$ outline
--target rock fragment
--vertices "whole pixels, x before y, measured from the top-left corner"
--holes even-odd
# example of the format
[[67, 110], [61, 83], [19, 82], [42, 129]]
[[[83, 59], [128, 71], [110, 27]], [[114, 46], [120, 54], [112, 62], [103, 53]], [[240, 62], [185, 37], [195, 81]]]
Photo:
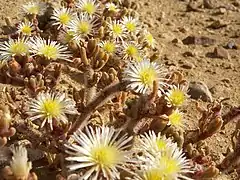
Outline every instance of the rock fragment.
[[212, 0], [203, 0], [203, 4], [204, 8], [211, 9], [217, 8], [216, 7], [215, 8], [216, 2]]
[[183, 44], [188, 45], [194, 44], [195, 45], [200, 45], [207, 46], [214, 45], [216, 42], [216, 40], [205, 36], [199, 36], [201, 37], [193, 36], [190, 36], [186, 37], [186, 38], [182, 40]]
[[211, 24], [207, 27], [209, 28], [214, 29], [219, 29], [227, 26], [228, 24], [225, 22], [221, 20], [217, 20], [215, 21]]
[[227, 50], [222, 47], [216, 47], [214, 48], [213, 57], [217, 58], [226, 59], [230, 59], [230, 56]]
[[208, 88], [206, 84], [204, 82], [198, 81], [191, 81], [189, 84], [189, 89], [188, 93], [192, 99], [200, 99], [205, 102], [212, 102], [212, 97], [211, 93]]

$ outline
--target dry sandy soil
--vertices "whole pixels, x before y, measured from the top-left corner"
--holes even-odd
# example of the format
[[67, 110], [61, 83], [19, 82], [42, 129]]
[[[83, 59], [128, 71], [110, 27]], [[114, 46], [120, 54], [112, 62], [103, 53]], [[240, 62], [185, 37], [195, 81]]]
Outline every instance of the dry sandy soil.
[[[194, 0], [192, 7], [192, 11], [186, 12], [189, 0], [140, 0], [138, 11], [141, 15], [143, 21], [149, 25], [150, 30], [156, 38], [159, 45], [160, 57], [160, 62], [174, 69], [178, 69], [183, 72], [188, 81], [202, 81], [208, 86], [212, 94], [214, 100], [222, 97], [231, 99], [224, 103], [225, 110], [231, 106], [240, 106], [240, 49], [240, 0], [214, 0], [212, 10], [202, 6], [203, 0]], [[213, 159], [217, 162], [221, 161], [225, 152], [230, 145], [230, 137], [235, 125], [233, 123], [228, 125], [225, 130], [223, 130], [207, 141], [211, 151]], [[20, 18], [19, 10], [24, 0], [0, 0], [1, 4], [0, 9], [0, 26], [4, 25], [4, 20], [5, 16], [12, 17], [14, 21]], [[212, 45], [207, 46], [197, 45], [184, 45], [182, 40], [191, 35], [198, 37], [205, 36], [214, 39], [216, 42]], [[194, 100], [190, 100], [190, 106], [186, 107], [186, 128], [194, 128], [199, 117], [194, 105]], [[224, 49], [229, 57], [223, 58], [217, 58], [211, 57], [215, 47], [222, 47], [231, 41], [235, 42], [238, 47], [237, 49]], [[233, 174], [228, 175], [221, 175], [216, 179], [220, 180], [235, 179]], [[220, 24], [222, 27], [213, 28], [207, 27], [217, 20], [221, 20]], [[202, 105], [207, 105], [203, 101]]]

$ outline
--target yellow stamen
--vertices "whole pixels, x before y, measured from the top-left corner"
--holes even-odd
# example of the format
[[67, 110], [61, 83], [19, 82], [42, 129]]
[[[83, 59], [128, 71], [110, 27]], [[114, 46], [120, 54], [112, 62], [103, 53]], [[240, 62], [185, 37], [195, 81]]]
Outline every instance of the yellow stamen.
[[183, 104], [185, 100], [186, 99], [185, 94], [182, 90], [178, 89], [175, 89], [171, 90], [171, 92], [169, 96], [169, 98], [171, 102], [174, 106], [179, 106]]
[[169, 116], [169, 120], [171, 124], [177, 127], [180, 127], [182, 124], [182, 114], [180, 113], [176, 110]]
[[118, 36], [122, 34], [123, 30], [121, 26], [117, 24], [114, 24], [113, 27], [113, 33]]
[[126, 52], [129, 56], [133, 57], [137, 57], [139, 53], [138, 54], [138, 50], [134, 45], [130, 45], [126, 48]]
[[164, 177], [163, 173], [161, 173], [161, 170], [156, 168], [157, 169], [152, 169], [146, 172], [144, 178], [144, 180], [165, 180]]
[[152, 86], [153, 85], [153, 81], [156, 80], [156, 71], [151, 67], [150, 67], [143, 69], [140, 73], [140, 79], [142, 83], [148, 86]]
[[32, 28], [30, 26], [26, 26], [26, 25], [22, 27], [21, 32], [26, 35], [31, 35]]
[[126, 27], [128, 31], [133, 32], [136, 30], [136, 25], [133, 23], [130, 22], [126, 24]]
[[11, 45], [9, 51], [14, 54], [17, 55], [19, 55], [27, 53], [29, 48], [28, 47], [24, 42], [15, 42], [15, 43]]
[[71, 18], [69, 15], [70, 14], [64, 13], [59, 16], [59, 20], [61, 24], [66, 25], [70, 22]]
[[53, 60], [57, 59], [58, 51], [59, 50], [55, 47], [50, 45], [44, 45], [46, 46], [42, 47], [43, 48], [38, 51], [44, 56], [49, 59], [55, 59]]
[[119, 154], [118, 150], [114, 147], [108, 146], [99, 146], [101, 147], [96, 147], [96, 148], [92, 150], [92, 156], [96, 163], [100, 165], [103, 168], [107, 167], [111, 167], [116, 164], [117, 161], [118, 163], [118, 158]]
[[109, 53], [114, 53], [116, 48], [114, 43], [110, 42], [106, 42], [103, 47], [104, 50]]
[[96, 11], [96, 8], [94, 4], [92, 3], [88, 3], [83, 6], [83, 11], [87, 12], [89, 15], [93, 15]]
[[89, 34], [90, 30], [90, 24], [87, 22], [83, 21], [79, 23], [77, 27], [79, 32], [82, 34], [87, 34], [85, 35]]
[[55, 100], [49, 100], [51, 99], [47, 100], [43, 103], [41, 111], [44, 112], [47, 117], [58, 117], [61, 113], [61, 106], [59, 102]]

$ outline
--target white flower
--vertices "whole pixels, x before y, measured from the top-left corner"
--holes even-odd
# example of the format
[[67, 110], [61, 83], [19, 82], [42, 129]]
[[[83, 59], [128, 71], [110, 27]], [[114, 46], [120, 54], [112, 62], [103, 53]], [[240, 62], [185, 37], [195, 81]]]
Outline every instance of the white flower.
[[115, 4], [113, 3], [107, 3], [105, 6], [107, 10], [111, 12], [115, 12], [115, 13], [119, 11], [119, 10]]
[[154, 49], [155, 48], [157, 43], [156, 42], [156, 41], [150, 32], [146, 30], [145, 29], [143, 35], [144, 41], [147, 45], [148, 46]]
[[183, 104], [188, 97], [186, 91], [186, 86], [181, 86], [181, 88], [178, 84], [178, 86], [173, 85], [170, 90], [167, 90], [169, 91], [164, 94], [166, 94], [166, 98], [168, 102], [168, 105], [171, 106], [179, 107], [179, 106], [183, 105]]
[[28, 162], [27, 151], [25, 147], [21, 146], [17, 146], [12, 149], [12, 153], [13, 153], [12, 159], [10, 163], [10, 167], [13, 173], [13, 174], [16, 179], [27, 179], [29, 175], [29, 173], [32, 168], [32, 163], [30, 162]]
[[77, 41], [78, 42], [85, 39], [88, 36], [93, 34], [95, 26], [96, 26], [95, 21], [95, 20], [86, 14], [81, 14], [71, 21], [70, 22], [67, 27], [68, 29], [72, 34], [73, 35], [73, 39]]
[[23, 5], [23, 10], [26, 14], [39, 15], [43, 15], [45, 12], [47, 8], [46, 3], [42, 2], [28, 2], [27, 4]]
[[69, 60], [69, 59], [71, 56], [69, 51], [68, 50], [67, 46], [62, 45], [60, 44], [56, 41], [51, 41], [50, 39], [46, 40], [40, 37], [34, 37], [36, 38], [32, 38], [29, 44], [30, 48], [30, 52], [34, 54], [35, 55], [39, 55], [44, 57], [48, 60], [54, 60], [58, 59]]
[[29, 22], [23, 23], [25, 22], [21, 22], [18, 26], [17, 28], [17, 32], [20, 34], [22, 34], [26, 36], [30, 36], [33, 30], [33, 24]]
[[86, 13], [90, 16], [91, 16], [97, 13], [99, 6], [99, 2], [98, 4], [96, 0], [80, 0], [76, 3], [76, 7], [79, 8], [80, 11]]
[[119, 20], [114, 20], [113, 22], [109, 23], [108, 22], [108, 27], [109, 31], [108, 31], [111, 37], [118, 41], [119, 40], [123, 40], [124, 37], [125, 39], [126, 35], [126, 30], [124, 26], [123, 27], [123, 23], [122, 25]]
[[124, 60], [126, 60], [131, 61], [131, 60], [140, 62], [143, 59], [142, 56], [141, 46], [135, 42], [129, 42], [127, 43], [123, 43], [122, 49], [121, 53]]
[[146, 180], [165, 179], [173, 180], [182, 179], [189, 180], [192, 178], [187, 177], [187, 174], [193, 172], [193, 168], [189, 160], [185, 156], [182, 150], [177, 147], [177, 143], [173, 143], [172, 140], [164, 138], [159, 134], [157, 135], [153, 132], [149, 132], [144, 135], [140, 136], [140, 145], [138, 141], [136, 146], [138, 146], [142, 155], [138, 156], [140, 167], [138, 174], [134, 179], [137, 180]]
[[162, 88], [162, 86], [167, 86], [167, 83], [163, 82], [167, 79], [165, 77], [167, 73], [167, 70], [162, 66], [161, 66], [154, 62], [150, 62], [150, 61], [146, 59], [142, 60], [144, 61], [138, 62], [129, 63], [128, 67], [124, 70], [123, 76], [123, 80], [129, 81], [130, 83], [128, 86], [128, 88], [135, 91], [135, 92], [144, 94], [149, 92], [151, 91], [153, 86], [153, 82], [156, 81], [158, 84], [160, 91]]
[[79, 130], [72, 136], [73, 140], [77, 143], [66, 144], [67, 151], [66, 152], [71, 156], [66, 158], [67, 161], [73, 161], [73, 163], [67, 167], [71, 170], [76, 170], [80, 169], [83, 173], [81, 179], [86, 180], [90, 179], [92, 180], [105, 179], [111, 180], [120, 179], [119, 174], [121, 173], [118, 171], [123, 170], [130, 171], [127, 166], [131, 161], [128, 156], [130, 154], [127, 150], [131, 145], [132, 137], [128, 137], [125, 133], [120, 135], [121, 131], [120, 130], [116, 130], [112, 127], [97, 127], [94, 129], [91, 127], [87, 127], [84, 132]]
[[29, 54], [29, 47], [28, 40], [25, 38], [21, 39], [19, 39], [13, 40], [14, 39], [9, 39], [9, 41], [6, 41], [0, 44], [0, 59], [3, 60], [9, 60], [11, 57], [16, 56], [24, 56]]
[[162, 152], [164, 152], [167, 148], [171, 146], [173, 142], [172, 143], [172, 139], [166, 137], [161, 135], [161, 133], [158, 133], [157, 135], [152, 131], [147, 132], [149, 133], [145, 133], [142, 135], [138, 136], [138, 137], [136, 141], [135, 146], [134, 148], [144, 153], [149, 153], [154, 156], [159, 153]]
[[49, 123], [51, 130], [53, 130], [53, 124], [57, 124], [61, 122], [65, 124], [69, 122], [68, 121], [66, 114], [77, 114], [77, 111], [75, 107], [75, 102], [71, 99], [66, 97], [65, 94], [57, 93], [52, 93], [46, 92], [48, 93], [41, 93], [35, 98], [37, 99], [31, 99], [28, 105], [29, 109], [27, 113], [30, 117], [29, 119], [33, 121], [39, 119], [42, 121], [41, 125], [41, 129], [45, 124], [46, 122]]
[[105, 40], [106, 41], [101, 41], [99, 44], [99, 45], [104, 51], [105, 52], [108, 54], [115, 54], [117, 51], [118, 46], [119, 46], [115, 41]]
[[134, 18], [130, 16], [126, 17], [128, 16], [124, 16], [121, 22], [125, 27], [128, 32], [132, 34], [137, 34], [139, 31], [140, 30], [139, 21], [137, 18]]
[[168, 125], [172, 125], [176, 127], [177, 128], [183, 129], [181, 128], [184, 127], [183, 120], [183, 113], [181, 112], [177, 109], [175, 110], [168, 116], [169, 120], [169, 121]]
[[69, 9], [62, 7], [60, 8], [58, 8], [54, 9], [53, 13], [51, 17], [52, 21], [53, 19], [54, 21], [53, 25], [57, 25], [58, 27], [59, 28], [63, 26], [63, 27], [67, 26], [72, 19], [73, 19], [73, 15], [70, 10], [71, 9]]

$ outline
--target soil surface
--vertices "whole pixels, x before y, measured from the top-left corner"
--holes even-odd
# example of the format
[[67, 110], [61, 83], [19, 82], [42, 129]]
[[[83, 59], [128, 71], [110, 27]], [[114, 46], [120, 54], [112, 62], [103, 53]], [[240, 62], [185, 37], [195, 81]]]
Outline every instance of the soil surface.
[[[139, 4], [138, 11], [142, 17], [142, 21], [146, 23], [159, 44], [158, 48], [160, 52], [160, 56], [159, 61], [170, 68], [180, 70], [188, 81], [201, 81], [205, 83], [210, 90], [214, 101], [220, 98], [231, 98], [224, 103], [224, 112], [231, 106], [239, 106], [240, 104], [240, 20], [240, 0], [209, 0], [204, 2], [210, 2], [210, 4], [204, 4], [203, 0], [195, 0], [189, 4], [189, 0], [141, 0], [136, 2]], [[231, 135], [234, 129], [234, 122], [227, 125], [225, 129], [215, 135], [211, 138], [207, 140], [207, 145], [209, 146], [213, 159], [218, 163], [224, 158], [224, 154], [231, 145], [230, 140]], [[21, 18], [20, 7], [26, 1], [20, 0], [1, 0], [0, 13], [0, 26], [5, 26], [4, 19], [7, 15], [12, 18], [14, 22]], [[200, 114], [196, 110], [195, 105], [195, 100], [191, 99], [184, 108], [185, 112], [186, 129], [190, 129], [195, 128]], [[221, 174], [216, 180], [225, 180], [236, 179], [234, 173], [229, 175]], [[189, 36], [193, 36], [196, 40], [191, 44], [182, 40]], [[208, 43], [198, 40], [201, 36], [209, 38]], [[71, 82], [71, 76], [65, 74], [63, 78]], [[200, 103], [204, 106], [208, 105], [205, 101]], [[218, 50], [214, 53], [215, 47]]]

